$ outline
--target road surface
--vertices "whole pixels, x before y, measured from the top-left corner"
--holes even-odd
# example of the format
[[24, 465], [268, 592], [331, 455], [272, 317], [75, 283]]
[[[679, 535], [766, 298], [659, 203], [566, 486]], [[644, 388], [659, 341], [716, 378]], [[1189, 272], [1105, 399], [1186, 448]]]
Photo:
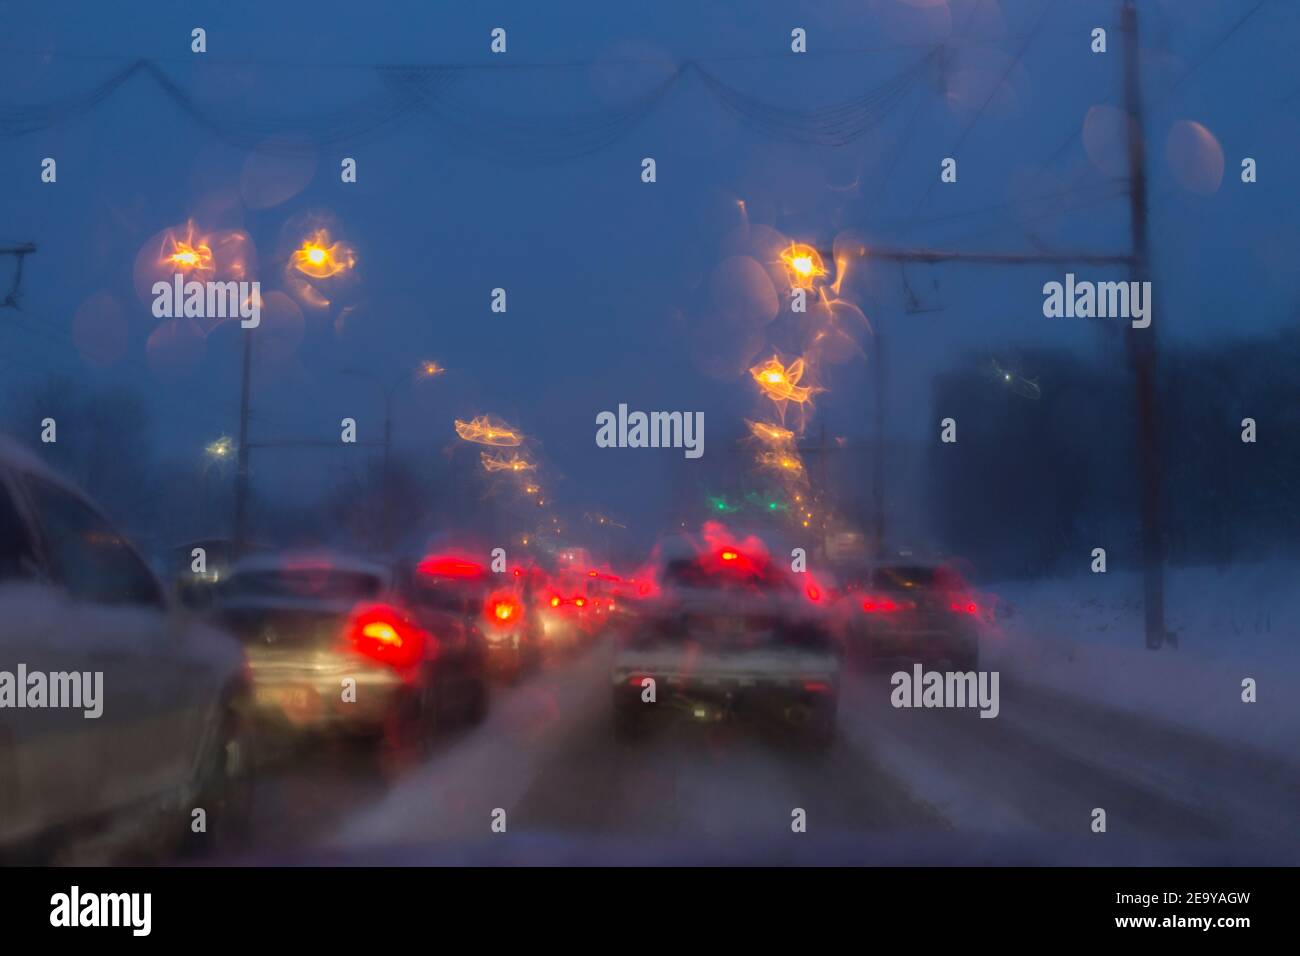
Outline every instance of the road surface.
[[[1180, 862], [1185, 847], [1227, 847], [1225, 862], [1300, 844], [1300, 823], [1294, 811], [1300, 772], [1275, 760], [1150, 721], [1003, 682], [1000, 715], [983, 720], [976, 711], [893, 709], [889, 671], [847, 673], [842, 693], [839, 738], [824, 751], [808, 750], [791, 741], [728, 725], [667, 727], [631, 743], [614, 736], [608, 678], [611, 648], [600, 643], [579, 656], [553, 662], [519, 686], [497, 690], [489, 718], [479, 727], [451, 732], [418, 762], [399, 768], [380, 763], [355, 746], [318, 745], [285, 755], [257, 780], [250, 861], [311, 859], [322, 851], [336, 860], [387, 849], [487, 845], [519, 835], [543, 835], [555, 845], [755, 846], [788, 839], [797, 811], [803, 811], [808, 834], [887, 837], [942, 849], [953, 835], [980, 834], [995, 848], [1003, 838], [1059, 841], [1060, 863], [1077, 859], [1079, 847], [1146, 845], [1134, 862]], [[1106, 810], [1106, 833], [1091, 830], [1095, 808]]]

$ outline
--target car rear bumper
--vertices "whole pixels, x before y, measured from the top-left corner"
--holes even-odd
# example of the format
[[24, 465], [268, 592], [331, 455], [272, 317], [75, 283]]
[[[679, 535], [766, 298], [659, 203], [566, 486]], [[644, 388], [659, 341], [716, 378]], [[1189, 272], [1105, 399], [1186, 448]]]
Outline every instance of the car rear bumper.
[[516, 637], [504, 640], [489, 642], [487, 646], [486, 667], [490, 676], [496, 677], [511, 676], [519, 672], [523, 666], [525, 650], [523, 645]]
[[395, 670], [364, 667], [354, 667], [325, 674], [303, 670], [295, 672], [281, 668], [271, 673], [254, 668], [250, 695], [253, 717], [260, 728], [304, 732], [366, 733], [380, 729], [405, 691], [406, 684]]
[[645, 690], [637, 675], [617, 674], [613, 688], [615, 709], [647, 719], [671, 719], [705, 724], [729, 721], [782, 724], [795, 727], [832, 726], [838, 703], [838, 679], [833, 675], [810, 676], [803, 678], [705, 678], [668, 675], [656, 678], [654, 702], [647, 702], [643, 697]]
[[978, 635], [975, 629], [963, 626], [941, 627], [864, 627], [850, 634], [849, 650], [858, 656], [881, 662], [939, 662], [945, 660], [955, 663], [970, 661], [978, 656]]

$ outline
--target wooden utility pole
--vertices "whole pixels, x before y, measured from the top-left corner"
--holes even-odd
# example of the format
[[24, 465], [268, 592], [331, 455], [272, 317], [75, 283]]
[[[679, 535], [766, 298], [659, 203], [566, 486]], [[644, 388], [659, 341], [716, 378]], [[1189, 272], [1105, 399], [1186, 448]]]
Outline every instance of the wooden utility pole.
[[249, 490], [249, 439], [250, 385], [252, 350], [252, 329], [246, 328], [241, 331], [245, 335], [242, 363], [239, 438], [236, 482], [234, 492], [234, 507], [232, 537], [232, 558], [237, 559], [242, 556], [246, 543], [247, 502]]
[[[1145, 636], [1148, 649], [1159, 649], [1165, 642], [1163, 562], [1164, 554], [1161, 514], [1161, 464], [1157, 398], [1155, 382], [1156, 362], [1155, 336], [1157, 326], [1152, 313], [1148, 328], [1126, 331], [1127, 350], [1133, 369], [1138, 417], [1137, 436], [1140, 476], [1141, 539], [1144, 585]], [[1130, 267], [1133, 282], [1150, 280], [1146, 154], [1141, 92], [1137, 11], [1133, 0], [1124, 0], [1121, 12], [1121, 31], [1124, 37], [1124, 89], [1127, 114], [1130, 216], [1132, 259]], [[1152, 308], [1152, 298], [1148, 296], [1148, 309]]]
[[872, 556], [878, 559], [884, 554], [885, 520], [885, 459], [886, 425], [885, 404], [887, 392], [885, 355], [883, 343], [878, 330], [873, 325], [872, 334], [874, 349], [874, 431], [875, 447], [873, 457], [873, 486], [872, 491], [873, 535]]

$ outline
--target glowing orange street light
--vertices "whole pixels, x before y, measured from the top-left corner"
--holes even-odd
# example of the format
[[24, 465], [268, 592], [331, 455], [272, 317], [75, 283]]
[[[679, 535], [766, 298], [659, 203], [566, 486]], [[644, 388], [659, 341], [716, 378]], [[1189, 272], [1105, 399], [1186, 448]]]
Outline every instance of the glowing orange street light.
[[318, 279], [327, 278], [352, 269], [356, 262], [355, 251], [343, 242], [331, 242], [329, 232], [324, 229], [317, 229], [303, 241], [302, 245], [291, 254], [290, 264], [293, 268], [307, 276]]
[[461, 439], [481, 444], [502, 447], [514, 447], [522, 444], [524, 437], [521, 432], [509, 425], [488, 415], [476, 417], [470, 421], [454, 420], [455, 431]]
[[795, 455], [776, 452], [766, 452], [758, 455], [758, 462], [760, 466], [771, 468], [794, 474], [801, 474], [803, 470], [803, 465], [800, 459]]
[[480, 452], [480, 459], [484, 470], [490, 473], [504, 471], [516, 473], [535, 470], [536, 464], [519, 455], [508, 456], [498, 455], [492, 455], [486, 452]]
[[788, 272], [791, 284], [799, 288], [809, 289], [813, 287], [817, 280], [825, 277], [828, 273], [819, 252], [810, 245], [794, 243], [780, 253], [780, 260]]
[[750, 369], [751, 375], [765, 395], [775, 401], [793, 401], [800, 404], [809, 401], [813, 390], [811, 386], [802, 386], [798, 384], [802, 378], [805, 370], [805, 364], [802, 358], [795, 360], [787, 367], [775, 356], [765, 362]]
[[184, 238], [176, 236], [169, 228], [164, 236], [160, 259], [161, 265], [169, 265], [182, 272], [200, 271], [207, 272], [214, 268], [213, 253], [207, 237], [195, 235], [195, 224], [191, 221], [186, 224]]
[[783, 445], [790, 442], [794, 439], [794, 432], [771, 423], [751, 421], [746, 421], [753, 436], [766, 444], [777, 445]]

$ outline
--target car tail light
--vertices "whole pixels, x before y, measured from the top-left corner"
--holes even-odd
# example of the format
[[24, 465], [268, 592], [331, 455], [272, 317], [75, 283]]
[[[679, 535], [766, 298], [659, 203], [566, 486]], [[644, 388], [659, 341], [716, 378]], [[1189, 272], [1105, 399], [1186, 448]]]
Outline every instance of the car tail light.
[[806, 692], [813, 693], [829, 693], [831, 688], [829, 683], [822, 681], [804, 681], [803, 688]]
[[513, 597], [496, 597], [489, 599], [486, 614], [489, 621], [496, 626], [503, 627], [513, 626], [519, 622], [523, 613], [523, 608]]
[[426, 557], [417, 564], [417, 573], [438, 577], [461, 578], [480, 578], [486, 576], [486, 570], [482, 565], [472, 561], [453, 556], [439, 555], [431, 555]]
[[864, 612], [869, 613], [891, 613], [901, 610], [900, 604], [887, 597], [873, 597], [864, 598], [861, 605]]
[[557, 596], [552, 596], [550, 600], [550, 606], [554, 608], [554, 607], [558, 607], [561, 603], [561, 599]]
[[574, 599], [573, 603], [578, 607], [584, 607], [586, 602], [584, 598], [579, 597]]
[[950, 610], [955, 613], [964, 613], [974, 615], [979, 614], [979, 607], [974, 601], [955, 601], [950, 604]]
[[353, 648], [364, 656], [399, 669], [409, 668], [423, 659], [427, 635], [424, 631], [406, 621], [398, 610], [386, 605], [374, 605], [354, 611], [345, 636]]

